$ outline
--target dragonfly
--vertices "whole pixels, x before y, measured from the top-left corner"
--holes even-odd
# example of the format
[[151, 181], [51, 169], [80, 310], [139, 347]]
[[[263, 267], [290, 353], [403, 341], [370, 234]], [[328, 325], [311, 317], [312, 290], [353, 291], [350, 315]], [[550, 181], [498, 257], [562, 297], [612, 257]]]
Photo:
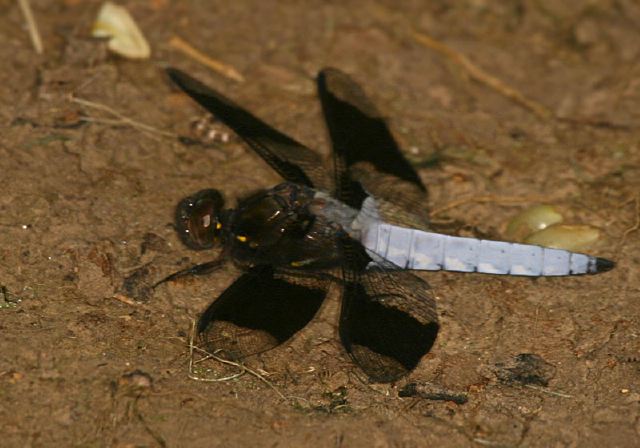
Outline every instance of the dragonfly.
[[349, 75], [335, 68], [325, 68], [317, 75], [317, 89], [332, 145], [332, 169], [326, 167], [322, 155], [281, 132], [205, 84], [175, 68], [166, 69], [173, 83], [231, 130], [282, 177], [285, 182], [240, 198], [234, 208], [227, 208], [220, 190], [204, 189], [179, 201], [175, 216], [176, 230], [183, 244], [194, 250], [222, 249], [217, 259], [174, 273], [160, 282], [173, 280], [185, 276], [210, 274], [230, 260], [244, 271], [199, 317], [196, 331], [206, 348], [229, 359], [238, 360], [282, 345], [312, 320], [323, 302], [332, 283], [340, 284], [341, 304], [338, 335], [348, 355], [372, 382], [393, 382], [410, 373], [433, 347], [440, 329], [434, 293], [427, 282], [410, 271], [439, 270], [534, 276], [594, 274], [610, 270], [615, 264], [604, 258], [544, 247], [447, 235], [430, 231], [427, 188], [400, 149], [384, 119], [362, 89]]

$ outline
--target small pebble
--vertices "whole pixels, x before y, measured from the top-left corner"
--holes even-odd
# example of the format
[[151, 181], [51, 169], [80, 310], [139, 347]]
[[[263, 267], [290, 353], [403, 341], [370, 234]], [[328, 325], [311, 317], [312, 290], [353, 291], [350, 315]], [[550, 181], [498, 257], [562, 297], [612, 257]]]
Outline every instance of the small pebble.
[[524, 241], [525, 243], [572, 251], [584, 250], [590, 247], [600, 236], [600, 231], [595, 227], [583, 225], [555, 224], [528, 236]]
[[550, 205], [535, 205], [524, 210], [510, 220], [507, 226], [505, 234], [510, 240], [517, 241], [522, 241], [528, 236], [535, 232], [542, 230], [554, 224], [562, 222], [563, 218], [556, 208]]

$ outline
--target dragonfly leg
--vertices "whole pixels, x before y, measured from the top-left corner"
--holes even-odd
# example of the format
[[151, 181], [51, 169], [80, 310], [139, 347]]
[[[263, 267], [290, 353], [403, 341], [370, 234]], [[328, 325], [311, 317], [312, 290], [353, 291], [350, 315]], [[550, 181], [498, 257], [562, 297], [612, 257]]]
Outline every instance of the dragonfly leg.
[[164, 283], [177, 280], [186, 277], [207, 275], [219, 269], [224, 264], [224, 260], [220, 258], [218, 259], [203, 263], [192, 266], [173, 273], [155, 283], [152, 288], [154, 288]]

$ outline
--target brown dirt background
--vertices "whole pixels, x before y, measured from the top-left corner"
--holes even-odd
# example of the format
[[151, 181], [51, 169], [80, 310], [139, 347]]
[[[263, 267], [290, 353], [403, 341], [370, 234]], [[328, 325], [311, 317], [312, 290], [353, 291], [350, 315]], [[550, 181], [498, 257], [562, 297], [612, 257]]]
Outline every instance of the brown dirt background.
[[[16, 2], [0, 2], [0, 284], [7, 288], [9, 302], [0, 309], [0, 446], [43, 446], [227, 446], [416, 447], [424, 446], [633, 447], [640, 438], [640, 287], [637, 201], [640, 189], [640, 4], [631, 0], [572, 1], [536, 0], [493, 2], [487, 0], [374, 2], [190, 2], [155, 0], [125, 2], [152, 45], [152, 60], [135, 63], [113, 56], [88, 35], [99, 1], [32, 1], [44, 43], [44, 55], [35, 55]], [[171, 226], [176, 201], [200, 188], [218, 187], [230, 198], [278, 182], [278, 177], [258, 158], [234, 142], [217, 149], [189, 146], [127, 126], [103, 122], [109, 115], [71, 102], [68, 94], [110, 106], [129, 117], [161, 129], [182, 132], [201, 111], [170, 87], [160, 68], [168, 64], [188, 70], [301, 141], [328, 154], [328, 146], [312, 79], [317, 70], [330, 64], [348, 72], [361, 83], [385, 115], [430, 188], [433, 210], [465, 197], [493, 195], [498, 201], [464, 203], [448, 213], [498, 238], [510, 216], [541, 199], [563, 208], [568, 221], [599, 226], [604, 234], [591, 252], [617, 260], [617, 269], [604, 275], [578, 278], [532, 279], [441, 273], [421, 274], [436, 289], [442, 329], [435, 347], [408, 379], [396, 385], [367, 385], [344, 354], [337, 339], [337, 299], [335, 291], [313, 323], [284, 346], [247, 362], [288, 399], [252, 375], [217, 383], [189, 380], [187, 340], [191, 322], [235, 277], [232, 267], [210, 278], [165, 285], [145, 302], [127, 304], [113, 298], [124, 278], [144, 266], [141, 278], [157, 279], [191, 263], [213, 257], [182, 248]], [[411, 28], [431, 34], [559, 117], [578, 121], [544, 120], [473, 79], [458, 65], [415, 42], [408, 33]], [[521, 353], [536, 353], [556, 368], [547, 389], [499, 382], [492, 367]], [[237, 68], [247, 79], [242, 85], [221, 77], [171, 48], [167, 42], [176, 34], [202, 51]], [[469, 394], [467, 404], [398, 397], [398, 389], [411, 380]], [[153, 386], [136, 388], [122, 376], [137, 369], [151, 376]], [[65, 129], [77, 114], [104, 120]], [[208, 374], [220, 374], [220, 365], [212, 362]], [[499, 198], [521, 198], [507, 205]]]

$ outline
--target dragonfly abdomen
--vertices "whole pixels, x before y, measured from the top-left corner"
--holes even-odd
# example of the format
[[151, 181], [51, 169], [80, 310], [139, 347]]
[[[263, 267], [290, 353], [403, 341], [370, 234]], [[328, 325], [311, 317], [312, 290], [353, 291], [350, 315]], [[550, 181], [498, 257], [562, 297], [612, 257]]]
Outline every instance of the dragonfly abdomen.
[[493, 274], [531, 276], [559, 276], [589, 274], [607, 271], [613, 267], [612, 261], [579, 253], [533, 245], [495, 241], [445, 235], [392, 225], [379, 222], [371, 222], [361, 233], [361, 242], [369, 250], [402, 268], [417, 270], [441, 270], [461, 272], [475, 272]]

